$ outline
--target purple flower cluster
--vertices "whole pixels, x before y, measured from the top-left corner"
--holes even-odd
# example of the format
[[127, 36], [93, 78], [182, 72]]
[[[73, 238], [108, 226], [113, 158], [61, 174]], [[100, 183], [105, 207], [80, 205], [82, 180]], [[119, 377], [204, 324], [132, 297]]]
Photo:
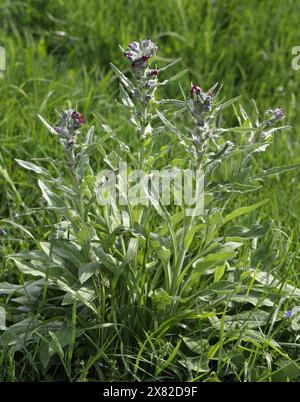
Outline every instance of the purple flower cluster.
[[265, 123], [267, 126], [271, 126], [282, 120], [285, 116], [284, 110], [280, 108], [273, 109], [271, 109], [266, 112], [265, 115], [266, 118]]
[[73, 122], [73, 127], [74, 125], [76, 129], [77, 128], [83, 124], [85, 120], [84, 116], [75, 111], [73, 111], [71, 115], [71, 118]]
[[57, 132], [57, 133], [65, 136], [68, 137], [73, 135], [73, 131], [78, 129], [84, 123], [85, 119], [83, 115], [74, 110], [63, 110], [62, 114], [60, 115], [61, 119], [59, 125], [54, 128]]
[[76, 143], [76, 139], [78, 132], [78, 130], [85, 120], [84, 116], [75, 110], [69, 109], [67, 110], [63, 110], [60, 116], [60, 120], [59, 124], [55, 127], [55, 131], [59, 134], [60, 141], [64, 146], [66, 152], [71, 154], [73, 152], [74, 144]]
[[140, 64], [146, 64], [151, 57], [155, 55], [158, 49], [156, 45], [149, 39], [144, 39], [146, 40], [141, 40], [138, 42], [136, 41], [132, 42], [128, 45], [128, 49], [124, 53], [125, 57], [132, 63], [132, 67], [136, 68], [135, 67]]
[[192, 84], [189, 95], [188, 104], [191, 113], [196, 120], [199, 126], [204, 124], [204, 120], [207, 114], [211, 112], [214, 99], [214, 95], [211, 91], [205, 92], [199, 86]]
[[132, 69], [135, 77], [137, 81], [137, 87], [132, 91], [132, 95], [139, 99], [141, 103], [147, 104], [152, 100], [154, 96], [154, 92], [157, 86], [158, 80], [158, 68], [149, 68], [149, 59], [155, 55], [158, 49], [158, 47], [149, 39], [146, 39], [138, 41], [134, 41], [129, 44], [126, 51], [125, 50], [124, 55], [129, 62]]
[[149, 59], [155, 55], [158, 49], [158, 47], [149, 39], [145, 39], [138, 42], [134, 41], [129, 44], [127, 49], [124, 53], [124, 55], [129, 62], [134, 71], [136, 75], [141, 77], [146, 73], [147, 77], [156, 77], [158, 73], [157, 69], [148, 70], [148, 63]]

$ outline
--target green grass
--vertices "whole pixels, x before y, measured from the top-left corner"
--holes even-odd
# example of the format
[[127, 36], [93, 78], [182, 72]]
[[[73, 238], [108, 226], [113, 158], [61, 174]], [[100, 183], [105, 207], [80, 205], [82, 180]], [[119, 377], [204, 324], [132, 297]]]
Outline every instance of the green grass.
[[[184, 88], [192, 81], [206, 90], [216, 82], [223, 83], [223, 96], [228, 98], [241, 94], [243, 106], [251, 112], [251, 98], [255, 99], [260, 111], [277, 106], [287, 111], [286, 123], [293, 128], [277, 134], [269, 152], [257, 161], [265, 169], [275, 166], [300, 162], [300, 130], [299, 97], [300, 71], [293, 71], [291, 49], [300, 44], [298, 30], [300, 6], [298, 1], [287, 0], [283, 2], [251, 0], [227, 1], [168, 0], [152, 1], [138, 0], [44, 1], [30, 0], [25, 2], [4, 0], [0, 3], [0, 45], [5, 47], [7, 54], [7, 69], [0, 83], [0, 219], [9, 219], [27, 228], [36, 239], [45, 240], [53, 219], [44, 211], [32, 213], [30, 209], [41, 207], [41, 196], [35, 179], [19, 167], [13, 160], [51, 157], [58, 160], [62, 157], [61, 147], [46, 131], [36, 116], [41, 114], [50, 121], [55, 121], [55, 110], [71, 104], [83, 112], [89, 125], [96, 124], [96, 134], [101, 136], [100, 122], [119, 129], [122, 139], [133, 145], [133, 134], [115, 101], [118, 96], [118, 83], [110, 68], [110, 61], [125, 69], [127, 64], [121, 61], [118, 43], [125, 47], [130, 41], [150, 36], [159, 45], [161, 57], [171, 59], [182, 57], [181, 61], [171, 69], [174, 74], [181, 69], [188, 68], [188, 74], [180, 80]], [[300, 208], [299, 169], [269, 179], [258, 193], [236, 197], [232, 206], [252, 204], [268, 197], [269, 203], [241, 222], [245, 226], [270, 220], [275, 222], [276, 228], [256, 258], [265, 271], [278, 272], [279, 277], [300, 288], [299, 262]], [[219, 345], [209, 353], [218, 355], [215, 372], [209, 379], [226, 378], [226, 361], [239, 361], [242, 356], [234, 353], [234, 345], [245, 349], [248, 357], [240, 380], [299, 380], [299, 344], [291, 341], [290, 330], [285, 321], [270, 330], [272, 334], [278, 334], [283, 343], [293, 343], [282, 350], [268, 344], [270, 338], [264, 333], [263, 340], [246, 346], [237, 339], [227, 345], [220, 325], [220, 334], [209, 341], [219, 340]], [[24, 278], [5, 257], [10, 254], [33, 246], [34, 242], [27, 234], [3, 222], [0, 226], [8, 232], [8, 236], [0, 236], [0, 279], [4, 281], [23, 283]], [[167, 355], [172, 356], [173, 345], [159, 338], [154, 341], [145, 337], [136, 365], [142, 369], [148, 363], [156, 367], [152, 378], [159, 378]], [[33, 379], [43, 375], [34, 367], [28, 372], [17, 352], [6, 351], [0, 357], [4, 370], [1, 378], [12, 381]], [[107, 360], [92, 373], [98, 379], [108, 379], [104, 373], [110, 372], [110, 380], [125, 379], [126, 363], [138, 357], [134, 354], [122, 360], [123, 372], [117, 367], [105, 366], [112, 346], [104, 341], [94, 358], [96, 362], [102, 352]], [[175, 82], [159, 91], [161, 97], [180, 97], [179, 85]], [[66, 368], [57, 362], [56, 375], [66, 375], [70, 370], [72, 350], [66, 352]], [[86, 367], [77, 369], [75, 379], [84, 380], [90, 376], [87, 366], [95, 367], [91, 357]], [[120, 351], [129, 342], [116, 331], [114, 335]], [[95, 171], [103, 164], [97, 154], [92, 161]], [[194, 377], [187, 363], [185, 380]], [[130, 367], [129, 372], [142, 379], [142, 373]], [[238, 380], [240, 373], [230, 373], [228, 378]], [[223, 118], [235, 125], [229, 113]], [[257, 360], [262, 365], [261, 370], [255, 371]], [[177, 374], [176, 367], [170, 367], [175, 379]], [[92, 341], [88, 340], [89, 348], [94, 351]], [[289, 306], [286, 299], [283, 305]]]

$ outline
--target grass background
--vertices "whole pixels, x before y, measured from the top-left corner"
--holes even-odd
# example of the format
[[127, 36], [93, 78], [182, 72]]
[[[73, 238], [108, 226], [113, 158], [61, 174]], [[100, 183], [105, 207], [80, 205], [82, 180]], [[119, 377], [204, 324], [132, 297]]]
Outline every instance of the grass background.
[[[40, 193], [35, 184], [36, 180], [15, 164], [14, 158], [29, 160], [35, 157], [58, 157], [62, 151], [56, 141], [46, 131], [37, 118], [38, 113], [55, 122], [55, 108], [60, 109], [70, 104], [75, 105], [86, 117], [88, 124], [95, 124], [101, 136], [99, 122], [122, 128], [122, 132], [126, 133], [126, 123], [115, 104], [118, 93], [118, 84], [109, 67], [111, 61], [125, 70], [126, 64], [117, 45], [125, 46], [132, 40], [150, 37], [159, 45], [161, 57], [173, 59], [181, 57], [182, 61], [172, 68], [173, 73], [188, 67], [188, 74], [180, 80], [187, 89], [191, 80], [205, 89], [220, 81], [224, 85], [223, 95], [228, 98], [241, 94], [244, 107], [250, 109], [250, 101], [253, 97], [261, 111], [273, 107], [282, 107], [287, 113], [286, 123], [293, 128], [278, 134], [269, 152], [262, 158], [263, 168], [300, 162], [300, 139], [299, 94], [300, 72], [292, 69], [292, 48], [300, 44], [299, 22], [300, 2], [295, 0], [214, 0], [104, 0], [26, 1], [1, 0], [0, 5], [0, 45], [5, 47], [7, 55], [7, 68], [0, 85], [0, 217], [11, 219], [26, 226], [38, 237], [43, 237], [48, 218], [37, 216], [32, 220], [27, 209], [39, 206]], [[281, 253], [290, 279], [296, 285], [300, 280], [299, 269], [300, 198], [299, 169], [268, 180], [260, 194], [251, 195], [251, 203], [268, 197], [271, 201], [252, 218], [259, 222], [268, 219], [274, 219], [279, 229], [285, 233], [289, 245], [273, 253]], [[26, 237], [19, 239], [14, 230], [9, 230], [8, 236], [0, 236], [0, 276], [11, 281], [15, 274], [6, 263], [5, 255], [21, 247], [26, 247]], [[161, 91], [161, 97], [180, 96], [178, 84], [174, 83]], [[100, 166], [101, 160], [93, 163]]]

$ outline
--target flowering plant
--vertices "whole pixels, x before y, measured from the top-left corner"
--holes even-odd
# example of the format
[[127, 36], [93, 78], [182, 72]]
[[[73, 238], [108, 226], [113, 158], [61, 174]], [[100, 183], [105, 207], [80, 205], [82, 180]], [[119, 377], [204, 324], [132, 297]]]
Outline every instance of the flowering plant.
[[[85, 140], [80, 139], [85, 128], [83, 115], [72, 109], [62, 111], [59, 124], [53, 127], [44, 118], [40, 118], [50, 132], [59, 138], [65, 149], [64, 175], [55, 161], [50, 160], [55, 177], [45, 168], [29, 162], [18, 160], [19, 165], [39, 175], [39, 186], [53, 220], [46, 239], [38, 239], [35, 250], [24, 251], [8, 256], [25, 277], [23, 285], [0, 283], [0, 294], [7, 297], [8, 324], [1, 337], [1, 344], [22, 354], [27, 363], [35, 366], [39, 377], [54, 376], [60, 366], [59, 376], [72, 380], [100, 379], [147, 380], [175, 379], [180, 380], [223, 380], [238, 372], [248, 381], [253, 377], [244, 370], [243, 357], [254, 345], [257, 351], [267, 347], [270, 353], [284, 353], [274, 339], [264, 338], [260, 331], [271, 322], [273, 328], [286, 314], [287, 301], [294, 303], [300, 296], [300, 290], [285, 282], [274, 270], [267, 272], [263, 269], [264, 249], [274, 250], [279, 239], [273, 234], [274, 222], [250, 223], [247, 228], [239, 219], [265, 204], [267, 200], [236, 208], [236, 196], [257, 191], [265, 178], [297, 167], [293, 165], [257, 171], [252, 163], [257, 154], [266, 150], [276, 131], [285, 128], [275, 126], [284, 116], [282, 109], [269, 109], [261, 122], [255, 103], [253, 119], [242, 106], [236, 107], [239, 97], [228, 101], [219, 100], [220, 87], [215, 85], [207, 91], [194, 84], [183, 92], [183, 99], [158, 99], [156, 93], [159, 87], [180, 78], [185, 72], [160, 82], [160, 75], [175, 63], [160, 68], [151, 66], [158, 48], [150, 39], [132, 43], [122, 52], [130, 67], [130, 78], [113, 65], [113, 69], [120, 81], [120, 94], [123, 106], [129, 110], [129, 120], [137, 141], [131, 150], [108, 125], [101, 125], [105, 133], [94, 141], [94, 127], [87, 129]], [[105, 145], [108, 139], [113, 140], [120, 151], [119, 160], [125, 155], [130, 162], [128, 169], [150, 170], [159, 166], [200, 169], [205, 173], [204, 210], [201, 215], [188, 215], [185, 206], [165, 206], [161, 199], [155, 200], [148, 191], [151, 203], [146, 209], [138, 205], [100, 205], [95, 190], [97, 180], [88, 156], [97, 149], [103, 157], [103, 163], [119, 174], [115, 161], [116, 150]], [[219, 127], [218, 119], [224, 109], [232, 106], [239, 126], [231, 128]], [[176, 199], [176, 188], [170, 196]], [[40, 351], [30, 354], [27, 350]], [[274, 254], [274, 268], [277, 262]]]

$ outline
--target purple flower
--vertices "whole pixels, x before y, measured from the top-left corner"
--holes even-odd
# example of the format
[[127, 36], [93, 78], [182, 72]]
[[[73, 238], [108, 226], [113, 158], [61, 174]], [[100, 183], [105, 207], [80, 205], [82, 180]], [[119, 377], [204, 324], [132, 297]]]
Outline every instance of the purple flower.
[[132, 62], [134, 61], [135, 57], [135, 53], [131, 51], [126, 51], [125, 53], [124, 51], [124, 56], [129, 60]]
[[292, 310], [288, 310], [286, 311], [284, 316], [286, 317], [284, 318], [291, 318], [293, 313]]
[[277, 108], [273, 110], [272, 109], [268, 110], [265, 114], [266, 118], [265, 123], [266, 125], [271, 126], [280, 121], [285, 117], [285, 114], [282, 108]]
[[128, 47], [130, 49], [134, 51], [134, 52], [138, 50], [139, 46], [139, 43], [137, 42], [133, 42], [129, 44]]
[[274, 112], [276, 119], [281, 119], [285, 117], [285, 113], [284, 113], [283, 109], [279, 108], [276, 108]]

